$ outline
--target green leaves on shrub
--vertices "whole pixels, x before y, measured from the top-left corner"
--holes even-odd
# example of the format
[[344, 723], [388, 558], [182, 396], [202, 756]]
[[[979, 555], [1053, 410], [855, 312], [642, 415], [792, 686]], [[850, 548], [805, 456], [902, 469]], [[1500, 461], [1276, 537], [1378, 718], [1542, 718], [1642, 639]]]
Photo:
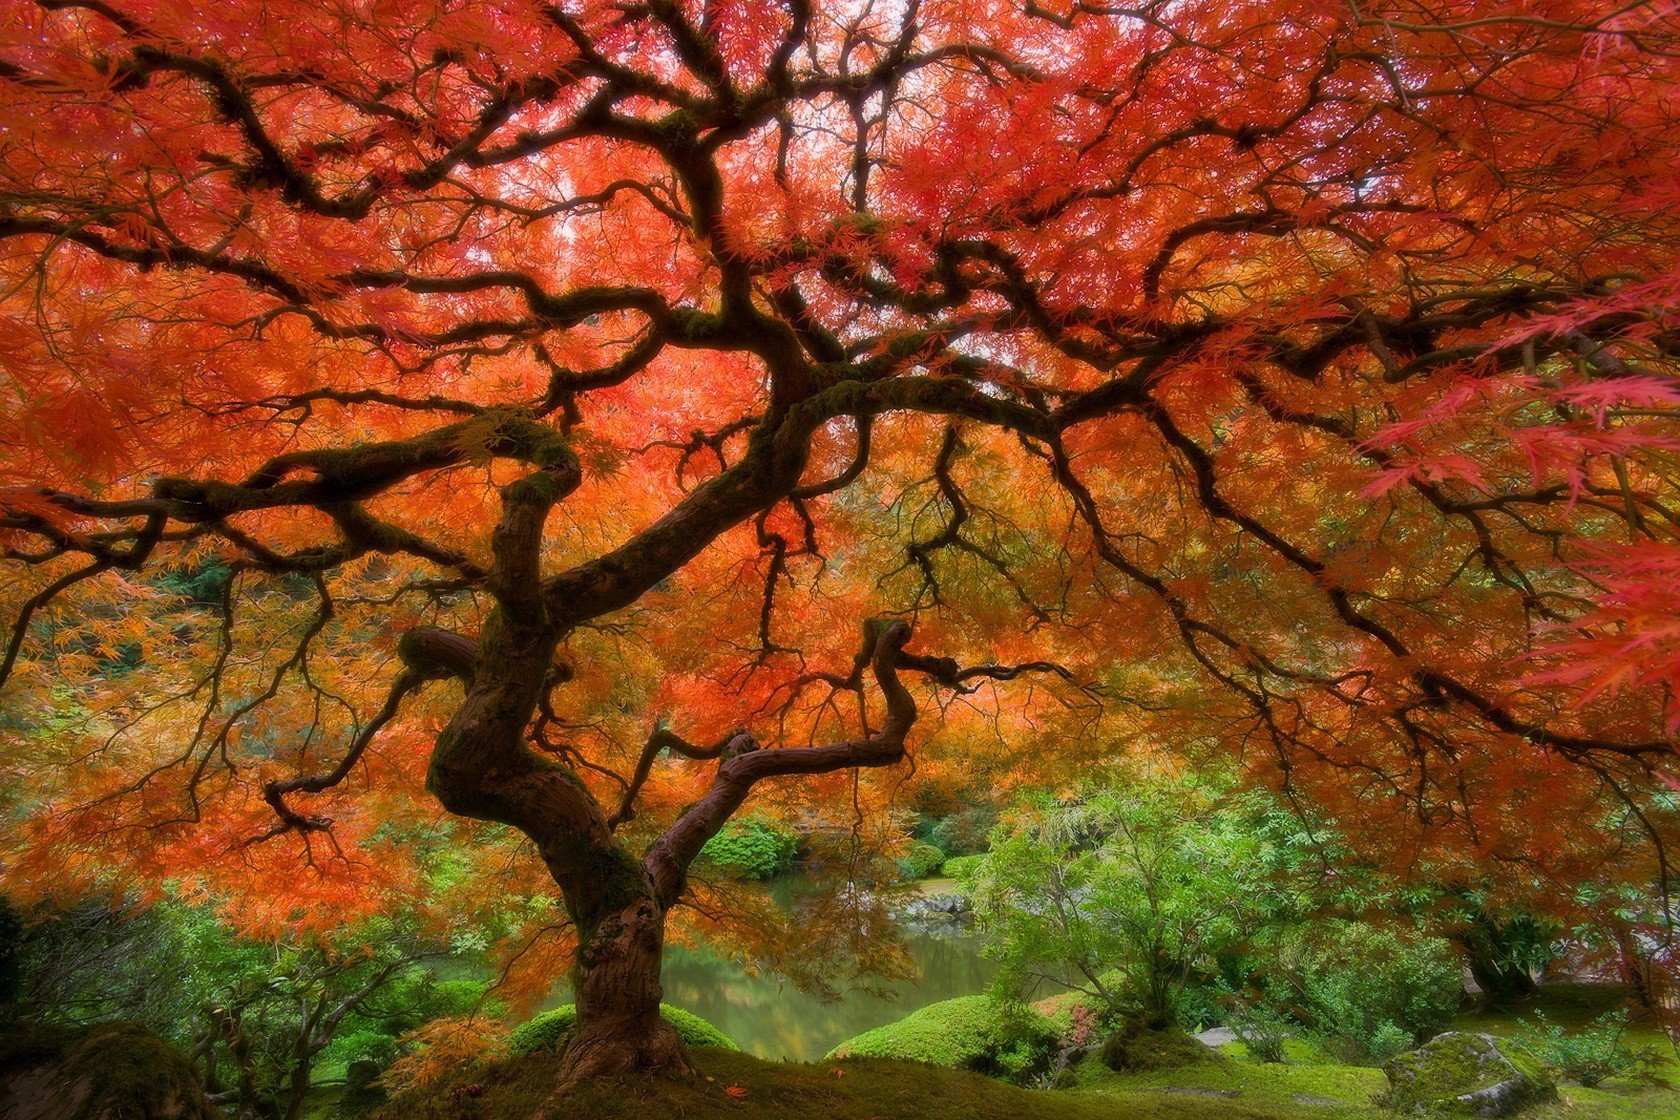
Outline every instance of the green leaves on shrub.
[[1292, 1008], [1310, 1031], [1323, 1039], [1330, 1051], [1348, 1060], [1379, 1063], [1451, 1026], [1463, 995], [1460, 964], [1447, 941], [1389, 927], [1344, 920], [1312, 922], [1287, 933], [1274, 947], [1266, 966], [1276, 1000]]
[[896, 863], [901, 878], [905, 880], [917, 880], [929, 877], [940, 871], [946, 860], [946, 854], [939, 848], [921, 841], [913, 841], [905, 855], [897, 859]]
[[1258, 1003], [1258, 1005], [1240, 1005], [1227, 1017], [1227, 1024], [1254, 1060], [1264, 1063], [1282, 1063], [1285, 1059], [1284, 1042], [1294, 1028], [1294, 1023], [1275, 1009]]
[[[555, 1048], [563, 1037], [575, 1026], [577, 1019], [576, 1004], [567, 1004], [536, 1016], [517, 1027], [509, 1035], [508, 1044], [511, 1054], [522, 1055]], [[663, 1020], [674, 1029], [686, 1045], [740, 1050], [735, 1042], [712, 1024], [699, 1016], [671, 1005], [661, 1004], [660, 1013]]]
[[790, 831], [761, 817], [747, 817], [728, 824], [702, 846], [700, 857], [715, 867], [743, 879], [769, 879], [786, 870], [792, 865], [798, 846], [797, 837]]
[[1628, 1011], [1622, 1009], [1598, 1017], [1580, 1028], [1569, 1030], [1549, 1021], [1542, 1012], [1536, 1011], [1535, 1022], [1523, 1022], [1518, 1033], [1518, 1042], [1537, 1058], [1557, 1071], [1562, 1078], [1592, 1089], [1610, 1078], [1639, 1068], [1646, 1058], [1626, 1043], [1625, 1035], [1628, 1025]]

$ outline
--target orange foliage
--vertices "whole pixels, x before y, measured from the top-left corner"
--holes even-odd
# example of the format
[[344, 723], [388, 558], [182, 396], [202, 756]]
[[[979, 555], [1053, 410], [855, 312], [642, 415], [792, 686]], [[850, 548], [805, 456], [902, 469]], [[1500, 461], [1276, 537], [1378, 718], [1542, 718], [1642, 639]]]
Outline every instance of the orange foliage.
[[[906, 765], [765, 783], [753, 807], [857, 845], [846, 872], [866, 880], [907, 782], [974, 788], [1063, 783], [1125, 751], [1239, 759], [1252, 775], [1331, 810], [1397, 868], [1422, 857], [1567, 882], [1624, 856], [1599, 823], [1624, 802], [1646, 810], [1651, 843], [1673, 836], [1679, 689], [1676, 310], [1680, 305], [1680, 31], [1664, 7], [1391, 0], [1376, 4], [1148, 2], [1131, 9], [939, 0], [885, 7], [707, 0], [641, 6], [433, 0], [395, 10], [277, 0], [4, 3], [0, 5], [0, 601], [13, 621], [0, 708], [7, 889], [44, 891], [65, 880], [181, 881], [245, 899], [240, 918], [265, 929], [335, 922], [387, 905], [420, 875], [413, 838], [446, 836], [472, 865], [461, 907], [552, 889], [494, 825], [449, 820], [424, 785], [433, 741], [462, 711], [460, 684], [427, 679], [376, 719], [417, 627], [475, 635], [514, 595], [493, 540], [513, 481], [555, 465], [508, 433], [528, 424], [566, 443], [580, 470], [542, 529], [539, 575], [560, 662], [531, 733], [612, 814], [656, 725], [704, 746], [745, 725], [770, 749], [846, 741], [881, 723], [872, 681], [847, 680], [865, 617], [913, 619], [911, 650], [992, 669], [952, 683], [906, 673], [921, 710]], [[659, 757], [616, 833], [640, 851], [707, 792], [715, 762]], [[752, 941], [751, 896], [714, 907], [703, 883], [690, 935]]]

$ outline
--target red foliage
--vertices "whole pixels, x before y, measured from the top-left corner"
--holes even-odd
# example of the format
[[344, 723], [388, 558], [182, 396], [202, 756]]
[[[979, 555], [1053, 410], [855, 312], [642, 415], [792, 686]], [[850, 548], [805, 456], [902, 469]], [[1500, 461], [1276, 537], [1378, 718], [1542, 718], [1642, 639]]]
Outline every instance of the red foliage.
[[[1591, 842], [1607, 811], [1635, 802], [1659, 841], [1675, 824], [1652, 795], [1675, 785], [1680, 673], [1675, 311], [1680, 305], [1680, 42], [1668, 7], [1393, 0], [1372, 5], [1255, 3], [810, 5], [759, 0], [362, 5], [7, 0], [0, 8], [0, 595], [14, 623], [1, 674], [11, 883], [115, 874], [246, 889], [253, 923], [335, 920], [413, 882], [412, 833], [444, 834], [481, 857], [482, 893], [536, 890], [536, 872], [508, 872], [483, 825], [450, 823], [424, 788], [433, 740], [475, 710], [446, 672], [404, 676], [401, 640], [431, 626], [473, 636], [520, 611], [560, 652], [526, 714], [535, 746], [579, 776], [624, 841], [651, 842], [710, 787], [715, 764], [664, 758], [619, 806], [658, 720], [701, 747], [747, 725], [767, 748], [853, 741], [881, 723], [871, 680], [850, 673], [864, 617], [913, 619], [911, 654], [949, 655], [972, 676], [917, 669], [916, 773], [953, 784], [1057, 782], [1120, 750], [1212, 749], [1337, 812], [1399, 866], [1418, 855], [1578, 877], [1622, 849]], [[841, 769], [758, 789], [755, 805], [842, 833], [893, 803], [907, 772]], [[527, 557], [513, 544], [519, 499], [554, 492]]]

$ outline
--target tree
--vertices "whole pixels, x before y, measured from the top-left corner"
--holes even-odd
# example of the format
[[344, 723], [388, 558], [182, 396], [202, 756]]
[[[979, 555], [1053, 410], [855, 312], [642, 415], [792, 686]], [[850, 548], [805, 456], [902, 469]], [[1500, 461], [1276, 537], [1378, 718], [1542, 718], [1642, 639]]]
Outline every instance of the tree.
[[1174, 1023], [1179, 991], [1195, 976], [1216, 973], [1215, 957], [1238, 946], [1281, 908], [1266, 905], [1265, 884], [1256, 881], [1263, 852], [1258, 833], [1234, 806], [1220, 805], [1204, 785], [1155, 781], [1129, 789], [1098, 791], [1077, 803], [1030, 810], [1002, 828], [967, 884], [989, 955], [1000, 962], [999, 980], [1015, 994], [1047, 978], [1088, 994], [1116, 1018], [1140, 1009], [1147, 1025], [1159, 1028]]
[[[798, 778], [811, 801], [849, 807], [891, 796], [855, 774], [903, 762], [918, 715], [934, 702], [952, 718], [918, 748], [936, 757], [993, 720], [1002, 768], [1077, 757], [1099, 696], [1107, 719], [1243, 751], [1262, 778], [1356, 818], [1398, 858], [1406, 842], [1561, 867], [1583, 857], [1578, 822], [1673, 779], [1673, 672], [1636, 669], [1674, 528], [1675, 31], [1663, 8], [1386, 0], [1378, 4], [811, 5], [805, 0], [429, 3], [391, 13], [320, 4], [15, 0], [0, 23], [2, 494], [11, 632], [1, 659], [17, 834], [9, 875], [23, 885], [68, 868], [262, 879], [264, 897], [352, 908], [409, 873], [389, 824], [427, 813], [414, 773], [447, 813], [528, 836], [562, 894], [573, 930], [580, 1018], [564, 1076], [686, 1065], [658, 1010], [660, 944], [695, 854], [755, 792]], [[1592, 566], [1607, 548], [1632, 556], [1601, 601]]]
[[380, 1044], [394, 1057], [398, 1037], [434, 1019], [473, 1012], [483, 999], [483, 983], [441, 980], [423, 961], [445, 955], [418, 935], [416, 917], [380, 918], [332, 937], [300, 942], [263, 942], [239, 938], [210, 908], [172, 901], [138, 908], [106, 900], [32, 914], [18, 936], [16, 954], [28, 981], [13, 1011], [26, 1018], [84, 1024], [113, 1019], [137, 1022], [189, 1052], [208, 1096], [246, 1120], [293, 1120], [302, 1115], [317, 1063], [347, 1041]]

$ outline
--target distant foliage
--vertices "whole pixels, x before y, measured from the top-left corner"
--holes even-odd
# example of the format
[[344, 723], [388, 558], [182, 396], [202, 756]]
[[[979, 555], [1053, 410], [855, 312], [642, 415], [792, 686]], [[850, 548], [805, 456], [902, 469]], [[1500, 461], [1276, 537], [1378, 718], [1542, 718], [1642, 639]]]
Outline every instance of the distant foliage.
[[985, 850], [988, 835], [998, 822], [998, 810], [989, 801], [958, 807], [943, 815], [924, 814], [919, 817], [912, 834], [915, 839], [928, 843], [952, 856], [977, 855]]
[[701, 851], [701, 859], [720, 869], [740, 878], [762, 880], [771, 878], [791, 868], [798, 846], [797, 836], [783, 827], [759, 817], [748, 817], [730, 823], [705, 843]]
[[962, 855], [949, 857], [941, 867], [941, 875], [960, 880], [966, 880], [972, 878], [983, 865], [984, 855]]

